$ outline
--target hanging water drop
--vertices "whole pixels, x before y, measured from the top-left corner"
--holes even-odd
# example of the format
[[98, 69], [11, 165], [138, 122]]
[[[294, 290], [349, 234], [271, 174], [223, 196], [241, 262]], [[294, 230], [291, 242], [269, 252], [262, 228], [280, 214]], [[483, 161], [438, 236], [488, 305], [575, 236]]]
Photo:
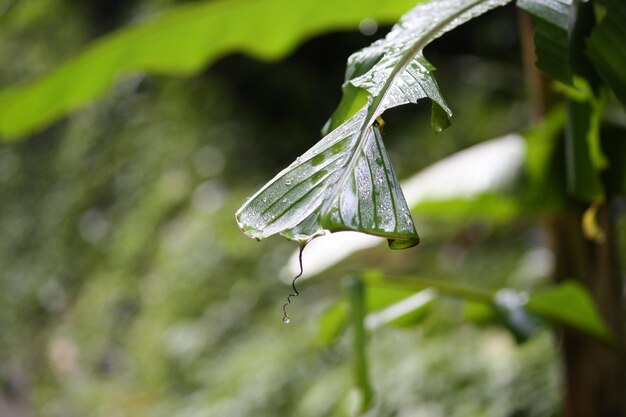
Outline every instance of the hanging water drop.
[[285, 315], [282, 320], [284, 324], [289, 324], [290, 322], [290, 318], [286, 316]]

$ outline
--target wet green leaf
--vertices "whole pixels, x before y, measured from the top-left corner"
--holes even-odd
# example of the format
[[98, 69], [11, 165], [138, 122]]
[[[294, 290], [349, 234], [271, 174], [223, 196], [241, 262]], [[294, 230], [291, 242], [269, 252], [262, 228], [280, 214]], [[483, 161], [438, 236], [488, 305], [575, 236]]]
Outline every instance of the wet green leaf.
[[403, 240], [407, 246], [415, 246], [419, 241], [409, 211], [386, 153], [378, 126], [373, 126], [364, 131], [365, 139], [359, 133], [365, 112], [360, 112], [361, 117], [352, 119], [327, 136], [255, 194], [237, 213], [237, 220], [241, 229], [250, 237], [261, 239], [279, 232], [290, 239], [305, 243], [325, 230], [333, 231], [354, 230], [394, 240]]
[[422, 57], [422, 49], [439, 36], [465, 22], [495, 7], [506, 4], [508, 0], [441, 0], [420, 4], [406, 14], [385, 38], [354, 54], [349, 58], [347, 76], [351, 85], [369, 93], [368, 103], [349, 119], [341, 124], [267, 184], [242, 206], [236, 215], [239, 226], [249, 237], [261, 239], [277, 233], [304, 244], [325, 231], [354, 230], [389, 239], [389, 246], [395, 250], [416, 245], [419, 240], [397, 178], [389, 162], [376, 119], [387, 109], [428, 97], [450, 116], [450, 111], [442, 97], [432, 74], [433, 67]]

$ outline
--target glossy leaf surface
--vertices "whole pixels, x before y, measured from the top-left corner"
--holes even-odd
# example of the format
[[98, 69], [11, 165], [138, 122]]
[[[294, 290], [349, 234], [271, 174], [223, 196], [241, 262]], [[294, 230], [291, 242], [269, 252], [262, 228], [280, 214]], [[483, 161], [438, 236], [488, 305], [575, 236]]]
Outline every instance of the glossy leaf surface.
[[493, 8], [506, 4], [510, 0], [442, 0], [420, 4], [403, 16], [386, 37], [351, 55], [348, 60], [342, 99], [337, 109], [327, 124], [326, 132], [338, 126], [358, 110], [357, 104], [363, 101], [363, 90], [367, 91], [373, 99], [372, 106], [376, 115], [380, 115], [385, 109], [408, 103], [416, 103], [419, 99], [427, 97], [433, 100], [435, 113], [433, 127], [436, 131], [449, 125], [447, 119], [453, 114], [441, 94], [433, 75], [434, 67], [424, 58], [422, 51], [431, 41], [469, 20]]
[[[422, 55], [422, 49], [437, 37], [470, 19], [495, 7], [505, 4], [508, 0], [441, 0], [420, 4], [406, 14], [385, 38], [354, 54], [349, 58], [347, 76], [352, 86], [368, 93], [368, 103], [342, 123], [290, 166], [281, 172], [242, 206], [236, 215], [239, 226], [248, 236], [259, 239], [278, 233], [304, 244], [327, 230], [331, 231], [352, 230], [388, 238], [391, 248], [404, 248], [416, 245], [419, 240], [397, 178], [387, 156], [376, 120], [387, 109], [428, 97], [449, 115], [449, 110], [432, 75], [432, 68]], [[344, 103], [346, 115], [352, 112], [350, 103]], [[355, 99], [364, 96], [351, 89]], [[335, 126], [335, 121], [331, 120], [330, 127]]]
[[261, 239], [279, 232], [287, 237], [304, 243], [325, 230], [333, 231], [354, 230], [392, 239], [392, 247], [407, 247], [416, 245], [419, 240], [398, 182], [385, 151], [380, 132], [377, 126], [367, 128], [365, 139], [360, 139], [359, 129], [365, 115], [363, 111], [326, 137], [276, 177], [249, 200], [237, 214], [237, 221], [244, 232], [251, 237]]

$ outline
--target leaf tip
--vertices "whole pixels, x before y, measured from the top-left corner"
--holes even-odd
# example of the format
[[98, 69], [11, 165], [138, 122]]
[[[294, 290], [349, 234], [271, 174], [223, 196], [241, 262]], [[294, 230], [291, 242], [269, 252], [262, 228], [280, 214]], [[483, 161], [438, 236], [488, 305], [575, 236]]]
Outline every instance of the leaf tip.
[[390, 249], [396, 250], [407, 249], [416, 246], [421, 242], [419, 237], [414, 238], [406, 239], [388, 239], [388, 245]]
[[247, 202], [240, 208], [239, 208], [235, 214], [235, 220], [238, 227], [245, 235], [258, 241], [260, 241], [263, 236], [261, 236], [258, 229], [250, 225], [245, 223], [242, 219], [242, 215], [246, 207]]

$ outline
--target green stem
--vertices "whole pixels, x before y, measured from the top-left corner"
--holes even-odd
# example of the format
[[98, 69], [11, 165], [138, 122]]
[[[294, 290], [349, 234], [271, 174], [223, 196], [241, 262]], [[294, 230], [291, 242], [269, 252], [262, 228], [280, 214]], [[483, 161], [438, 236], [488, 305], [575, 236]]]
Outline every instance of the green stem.
[[356, 385], [360, 391], [361, 397], [360, 411], [364, 412], [371, 406], [373, 399], [373, 390], [369, 378], [366, 343], [366, 332], [364, 323], [366, 314], [365, 299], [365, 287], [362, 280], [353, 277], [349, 282], [348, 287], [349, 298], [351, 307], [351, 314], [353, 333], [354, 372], [355, 372]]

